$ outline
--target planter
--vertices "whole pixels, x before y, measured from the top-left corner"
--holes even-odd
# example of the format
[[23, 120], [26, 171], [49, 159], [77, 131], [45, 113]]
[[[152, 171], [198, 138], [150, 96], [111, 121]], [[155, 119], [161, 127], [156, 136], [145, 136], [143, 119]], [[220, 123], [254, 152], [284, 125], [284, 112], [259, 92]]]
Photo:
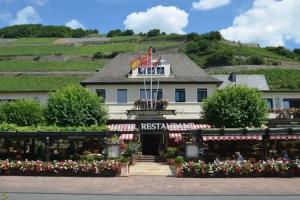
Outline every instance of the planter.
[[181, 164], [176, 164], [176, 177], [181, 177], [182, 175], [181, 170], [183, 169], [183, 165]]
[[167, 158], [167, 161], [169, 165], [174, 165], [175, 163], [175, 158]]
[[127, 163], [122, 163], [120, 164], [121, 172], [120, 176], [123, 177], [128, 177], [129, 175], [129, 164]]

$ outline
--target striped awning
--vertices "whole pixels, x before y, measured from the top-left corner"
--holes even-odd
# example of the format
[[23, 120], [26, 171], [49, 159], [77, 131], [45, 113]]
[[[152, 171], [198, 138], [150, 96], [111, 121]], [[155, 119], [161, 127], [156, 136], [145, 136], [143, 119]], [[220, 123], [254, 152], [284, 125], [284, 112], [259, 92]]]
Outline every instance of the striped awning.
[[108, 129], [111, 131], [122, 131], [126, 132], [135, 131], [136, 127], [136, 125], [134, 124], [110, 124], [109, 126], [108, 124]]
[[186, 131], [191, 130], [204, 129], [211, 128], [211, 126], [206, 124], [202, 124], [186, 123], [168, 123], [167, 126], [168, 130], [171, 131]]
[[120, 137], [120, 139], [126, 141], [130, 141], [134, 139], [134, 134], [122, 134]]
[[227, 135], [225, 136], [203, 136], [203, 141], [230, 141], [247, 140], [262, 140], [262, 136], [260, 135], [244, 135], [246, 136], [242, 135]]
[[169, 136], [170, 139], [174, 139], [175, 142], [179, 142], [183, 140], [182, 134], [178, 133], [170, 133]]
[[300, 135], [271, 135], [270, 138], [272, 140], [300, 140]]

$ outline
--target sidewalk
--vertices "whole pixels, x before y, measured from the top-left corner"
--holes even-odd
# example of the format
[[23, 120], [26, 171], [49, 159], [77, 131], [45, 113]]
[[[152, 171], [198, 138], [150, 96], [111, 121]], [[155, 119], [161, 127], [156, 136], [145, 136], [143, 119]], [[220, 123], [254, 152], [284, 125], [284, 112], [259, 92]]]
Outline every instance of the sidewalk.
[[176, 170], [174, 166], [171, 166], [165, 163], [151, 162], [140, 162], [142, 163], [137, 163], [129, 168], [130, 172], [130, 176], [135, 176], [139, 175], [148, 176], [175, 176], [176, 172]]
[[120, 195], [124, 194], [145, 195], [231, 195], [300, 195], [300, 178], [226, 178], [228, 179], [220, 178], [194, 179], [192, 178], [179, 178], [159, 176], [130, 176], [132, 177], [100, 178], [89, 178], [67, 177], [0, 177], [0, 193], [6, 192], [15, 193], [44, 193], [67, 194], [116, 194]]

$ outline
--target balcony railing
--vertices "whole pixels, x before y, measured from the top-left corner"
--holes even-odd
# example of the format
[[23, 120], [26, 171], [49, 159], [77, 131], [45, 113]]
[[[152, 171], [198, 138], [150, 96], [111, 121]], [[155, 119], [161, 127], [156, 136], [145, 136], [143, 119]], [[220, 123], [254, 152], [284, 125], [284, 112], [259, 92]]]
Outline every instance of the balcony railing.
[[164, 100], [136, 100], [134, 104], [136, 109], [139, 110], [166, 110], [166, 109], [168, 105], [168, 101]]

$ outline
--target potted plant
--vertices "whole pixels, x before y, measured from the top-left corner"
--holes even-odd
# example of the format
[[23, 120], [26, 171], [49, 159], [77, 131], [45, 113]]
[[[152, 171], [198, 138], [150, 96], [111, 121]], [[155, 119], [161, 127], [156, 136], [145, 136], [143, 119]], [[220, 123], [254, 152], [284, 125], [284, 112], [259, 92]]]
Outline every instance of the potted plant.
[[112, 137], [107, 139], [107, 153], [109, 158], [118, 158], [120, 155], [120, 140], [118, 136], [117, 135], [113, 135]]
[[177, 177], [181, 176], [181, 174], [182, 166], [184, 162], [184, 158], [181, 156], [177, 156], [175, 159], [176, 171], [176, 175]]
[[126, 155], [129, 157], [129, 163], [132, 165], [136, 164], [135, 163], [135, 161], [141, 146], [141, 144], [137, 142], [129, 142], [126, 147], [125, 154]]
[[127, 157], [121, 157], [120, 160], [120, 165], [121, 171], [120, 176], [123, 177], [128, 177], [129, 175], [129, 162]]
[[175, 163], [175, 158], [177, 155], [177, 148], [175, 147], [169, 147], [168, 146], [166, 155], [168, 164], [174, 165]]

